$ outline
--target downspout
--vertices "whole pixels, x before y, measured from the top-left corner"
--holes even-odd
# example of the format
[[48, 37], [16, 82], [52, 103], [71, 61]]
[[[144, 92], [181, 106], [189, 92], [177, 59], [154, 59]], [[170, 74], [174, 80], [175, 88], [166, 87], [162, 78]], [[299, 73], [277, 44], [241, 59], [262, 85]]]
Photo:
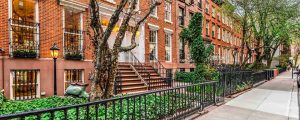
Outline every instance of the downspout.
[[0, 50], [0, 51], [2, 58], [2, 89], [4, 89], [4, 51], [1, 47]]

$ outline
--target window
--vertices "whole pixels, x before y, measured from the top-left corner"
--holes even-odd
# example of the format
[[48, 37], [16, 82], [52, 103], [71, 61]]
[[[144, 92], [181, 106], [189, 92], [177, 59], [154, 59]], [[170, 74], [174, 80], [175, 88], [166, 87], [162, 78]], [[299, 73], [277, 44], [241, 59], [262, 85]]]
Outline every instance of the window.
[[166, 69], [166, 74], [167, 76], [166, 77], [172, 78], [173, 74], [172, 73], [172, 69]]
[[206, 35], [209, 36], [209, 22], [210, 21], [206, 20]]
[[194, 72], [194, 68], [190, 68], [190, 72]]
[[180, 68], [180, 72], [185, 72], [185, 68]]
[[165, 20], [169, 22], [171, 22], [171, 14], [172, 16], [171, 11], [171, 2], [168, 0], [166, 0], [165, 3]]
[[179, 17], [178, 15], [179, 19], [178, 17], [179, 21], [179, 25], [181, 26], [184, 26], [184, 8], [179, 7]]
[[76, 83], [80, 82], [78, 83], [83, 83], [83, 70], [79, 69], [68, 69], [70, 70], [65, 70], [64, 72], [64, 76], [65, 82], [64, 80], [65, 84], [65, 90], [68, 88], [71, 83]]
[[39, 96], [39, 75], [38, 70], [12, 70], [11, 73], [12, 83], [11, 98], [15, 100], [22, 100], [38, 98]]
[[155, 30], [150, 30], [150, 52], [151, 56], [150, 54], [150, 60], [155, 60], [153, 57], [157, 58], [157, 31]]
[[10, 7], [9, 10], [9, 17], [10, 33], [9, 31], [10, 37], [10, 52], [11, 56], [16, 57], [21, 57], [19, 56], [15, 56], [18, 54], [14, 54], [18, 52], [23, 52], [30, 53], [33, 55], [34, 52], [34, 56], [30, 57], [34, 58], [38, 56], [39, 44], [39, 35], [38, 31], [39, 25], [37, 19], [38, 18], [36, 9], [38, 2], [35, 0], [9, 0]]
[[198, 7], [201, 8], [202, 8], [202, 0], [198, 0]]
[[184, 63], [185, 61], [185, 57], [184, 44], [184, 40], [182, 39], [180, 39], [179, 46], [179, 57], [180, 63]]
[[64, 50], [65, 58], [68, 58], [68, 56], [80, 54], [82, 57], [83, 53], [83, 40], [82, 21], [82, 13], [80, 12], [76, 12], [71, 9], [67, 9], [67, 7], [64, 11], [64, 18], [63, 16], [64, 24], [64, 45]]
[[167, 61], [171, 61], [171, 53], [172, 55], [171, 48], [171, 39], [172, 41], [171, 34], [169, 33], [165, 33], [165, 60]]
[[[153, 10], [150, 15], [154, 17], [157, 17], [157, 5]], [[151, 5], [155, 4], [156, 0], [151, 0]]]
[[205, 11], [208, 15], [209, 13], [209, 4], [207, 0], [206, 0], [205, 7]]
[[216, 24], [212, 23], [212, 36], [214, 39], [215, 35], [215, 25]]
[[221, 39], [221, 33], [220, 35], [221, 29], [220, 31], [220, 26], [218, 26], [217, 31], [217, 36], [218, 34], [217, 38], [220, 39]]
[[215, 17], [215, 9], [216, 8], [212, 7], [212, 17]]

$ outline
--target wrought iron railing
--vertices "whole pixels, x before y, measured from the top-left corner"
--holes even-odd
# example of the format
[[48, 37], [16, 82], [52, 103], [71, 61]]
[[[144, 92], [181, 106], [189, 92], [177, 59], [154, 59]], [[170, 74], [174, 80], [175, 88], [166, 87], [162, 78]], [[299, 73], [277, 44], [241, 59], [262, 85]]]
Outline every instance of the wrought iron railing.
[[[151, 54], [149, 54], [152, 59], [153, 60], [150, 60], [149, 64], [152, 66], [159, 75], [160, 76], [159, 78], [151, 79], [153, 83], [154, 82], [158, 82], [162, 80], [166, 81], [164, 82], [166, 83], [162, 83], [158, 86], [165, 86], [162, 84], [167, 84], [168, 86], [166, 87], [168, 87], [172, 86], [172, 79], [171, 75], [167, 74], [167, 70], [156, 57]], [[155, 84], [150, 84], [150, 89], [151, 89], [155, 87]]]
[[65, 27], [64, 32], [64, 55], [65, 59], [80, 60], [84, 58], [83, 40], [83, 31], [74, 29], [66, 29]]
[[10, 36], [9, 34], [10, 42], [10, 56], [16, 58], [35, 58], [39, 57], [39, 23], [32, 22], [20, 20], [13, 19], [9, 19], [9, 24]]
[[122, 93], [122, 75], [119, 69], [117, 69], [117, 74], [114, 81], [114, 94], [117, 95], [117, 94]]
[[214, 105], [218, 102], [219, 95], [216, 86], [217, 82], [211, 81], [191, 85], [172, 88], [161, 90], [149, 91], [142, 93], [133, 94], [125, 96], [117, 96], [113, 98], [100, 100], [101, 101], [90, 102], [82, 104], [65, 106], [61, 107], [40, 110], [36, 110], [28, 112], [20, 112], [9, 115], [0, 115], [0, 120], [15, 119], [38, 119], [36, 120], [45, 119], [53, 120], [56, 119], [69, 119], [84, 120], [82, 119], [91, 120], [89, 119], [95, 120], [99, 119], [104, 120], [127, 119], [132, 120], [139, 119], [139, 120], [143, 119], [147, 120], [158, 119], [183, 119], [184, 117], [199, 111], [203, 111], [207, 106]]
[[134, 68], [136, 70], [137, 74], [144, 84], [146, 86], [149, 88], [149, 84], [148, 82], [150, 81], [146, 81], [150, 79], [150, 73], [145, 67], [144, 68], [145, 64], [142, 64], [136, 56], [130, 51], [128, 52], [127, 52], [129, 60], [128, 61]]

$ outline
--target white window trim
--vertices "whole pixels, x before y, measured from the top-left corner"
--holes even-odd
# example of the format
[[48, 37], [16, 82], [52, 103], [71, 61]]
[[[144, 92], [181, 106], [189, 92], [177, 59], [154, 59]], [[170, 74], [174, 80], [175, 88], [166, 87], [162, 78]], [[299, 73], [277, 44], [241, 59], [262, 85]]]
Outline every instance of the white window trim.
[[[36, 77], [37, 81], [36, 80], [37, 84], [36, 82], [37, 85], [36, 92], [37, 90], [36, 94], [36, 98], [40, 98], [41, 94], [40, 93], [40, 85], [41, 87], [40, 82], [40, 71], [37, 71], [37, 79]], [[14, 99], [13, 94], [13, 72], [15, 71], [10, 71], [10, 98], [9, 99], [13, 100]]]
[[153, 25], [155, 24], [148, 23], [149, 29], [153, 31], [156, 31], [160, 29], [161, 28], [157, 25]]
[[173, 30], [166, 28], [164, 28], [164, 31], [169, 34], [172, 34], [173, 32]]
[[[66, 75], [65, 77], [66, 71], [67, 70], [72, 70], [70, 69], [65, 69], [64, 72], [63, 76], [64, 74], [64, 81], [63, 85], [64, 91], [67, 89], [65, 85], [66, 81]], [[82, 69], [77, 69], [79, 70], [83, 70], [81, 71], [82, 79], [82, 83], [85, 83], [84, 76], [84, 70]]]
[[59, 0], [59, 4], [63, 6], [72, 8], [76, 9], [80, 11], [85, 11], [89, 6], [90, 5], [84, 4], [75, 0]]
[[115, 0], [105, 0], [110, 3], [116, 4]]

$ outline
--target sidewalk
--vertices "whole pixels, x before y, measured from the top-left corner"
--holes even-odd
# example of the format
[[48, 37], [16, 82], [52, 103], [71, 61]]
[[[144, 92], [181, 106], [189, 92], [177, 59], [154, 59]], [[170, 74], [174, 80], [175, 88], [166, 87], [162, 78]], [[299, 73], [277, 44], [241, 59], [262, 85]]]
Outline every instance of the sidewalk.
[[223, 105], [214, 109], [206, 114], [195, 119], [197, 120], [299, 120], [299, 113], [298, 94], [297, 96], [298, 89], [296, 85], [296, 80], [291, 78], [291, 72], [285, 72], [278, 76], [274, 79], [261, 85], [256, 88], [254, 88], [250, 91], [243, 94], [235, 98]]

